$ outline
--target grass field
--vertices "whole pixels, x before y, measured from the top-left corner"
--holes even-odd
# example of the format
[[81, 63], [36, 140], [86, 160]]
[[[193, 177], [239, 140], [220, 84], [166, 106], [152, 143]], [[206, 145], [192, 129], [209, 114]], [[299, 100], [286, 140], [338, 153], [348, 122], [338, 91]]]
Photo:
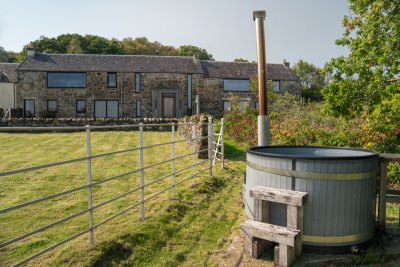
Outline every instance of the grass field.
[[[226, 172], [221, 172], [220, 168], [215, 168], [214, 177], [208, 177], [208, 171], [197, 177], [197, 186], [193, 187], [193, 178], [177, 186], [176, 198], [171, 200], [171, 189], [146, 203], [146, 221], [140, 221], [140, 209], [136, 208], [95, 229], [95, 246], [90, 245], [86, 234], [30, 262], [31, 266], [43, 265], [48, 266], [76, 265], [81, 266], [104, 266], [121, 265], [150, 266], [198, 265], [200, 261], [207, 265], [213, 265], [211, 254], [223, 245], [231, 230], [237, 226], [241, 215], [240, 198], [240, 181], [244, 166], [243, 161], [234, 161], [238, 157], [243, 156], [243, 151], [237, 151], [232, 146], [233, 160], [228, 162]], [[0, 171], [15, 169], [82, 157], [86, 156], [84, 131], [73, 133], [0, 133]], [[86, 184], [86, 161], [7, 176], [0, 177], [0, 209]], [[75, 213], [87, 209], [87, 190], [82, 190], [0, 215], [0, 239], [1, 243]], [[53, 244], [88, 228], [88, 215], [86, 213], [78, 217], [1, 249], [0, 250], [0, 265], [8, 266]], [[92, 164], [93, 181], [98, 181], [139, 167], [139, 151], [93, 159]], [[138, 146], [138, 131], [104, 131], [91, 133], [92, 155], [104, 153]], [[98, 185], [93, 187], [93, 205], [98, 204], [141, 185], [138, 172], [115, 180]], [[94, 210], [94, 225], [131, 205], [140, 202], [140, 190], [132, 194]], [[171, 158], [171, 145], [151, 148], [144, 150], [144, 161], [146, 166]], [[171, 172], [171, 162], [145, 170], [145, 184]], [[146, 131], [144, 135], [145, 145], [169, 142], [171, 138], [171, 132], [156, 132]], [[172, 184], [171, 176], [150, 186], [145, 189], [146, 198]], [[193, 156], [188, 156], [175, 162], [175, 170], [177, 171], [193, 164]], [[190, 153], [192, 148], [185, 143], [178, 143], [176, 147], [176, 156]], [[193, 174], [193, 170], [189, 169], [176, 176], [176, 183]], [[208, 162], [197, 166], [198, 171], [207, 168]]]
[[[27, 266], [216, 266], [229, 236], [243, 220], [243, 209], [241, 199], [241, 186], [243, 173], [245, 169], [245, 151], [227, 140], [225, 147], [226, 157], [226, 168], [223, 172], [219, 167], [214, 168], [214, 176], [209, 178], [206, 172], [199, 176], [194, 188], [192, 178], [178, 186], [175, 199], [171, 199], [171, 189], [146, 203], [146, 221], [140, 221], [140, 209], [136, 208], [95, 229], [95, 246], [90, 245], [87, 234], [61, 246], [30, 262]], [[0, 133], [0, 171], [32, 166], [85, 156], [85, 132], [71, 133]], [[9, 176], [0, 177], [0, 209], [30, 200], [86, 184], [86, 161]], [[84, 190], [0, 215], [0, 243], [80, 211], [87, 209], [87, 192]], [[59, 241], [88, 228], [88, 216], [85, 214], [72, 220], [20, 241], [13, 245], [0, 249], [0, 266], [9, 266]], [[122, 154], [93, 159], [92, 166], [93, 180], [98, 181], [139, 167], [139, 152]], [[92, 154], [104, 153], [138, 146], [138, 132], [118, 131], [92, 133]], [[139, 186], [139, 174], [136, 173], [93, 187], [93, 201], [95, 205]], [[131, 205], [140, 202], [140, 191], [94, 210], [94, 225]], [[172, 153], [169, 145], [144, 150], [145, 166], [170, 158]], [[171, 172], [170, 162], [145, 170], [145, 181], [148, 183]], [[149, 131], [145, 133], [145, 145], [168, 142], [172, 135], [168, 132], [153, 132]], [[171, 185], [171, 177], [146, 188], [145, 192], [147, 197]], [[387, 220], [390, 225], [396, 225], [398, 217], [398, 205], [388, 204]], [[192, 148], [185, 143], [180, 143], [176, 148], [176, 156], [190, 153]], [[194, 159], [190, 156], [176, 162], [176, 171], [192, 164]], [[191, 169], [177, 175], [177, 182], [193, 173]], [[207, 162], [197, 168], [202, 169], [207, 168]]]

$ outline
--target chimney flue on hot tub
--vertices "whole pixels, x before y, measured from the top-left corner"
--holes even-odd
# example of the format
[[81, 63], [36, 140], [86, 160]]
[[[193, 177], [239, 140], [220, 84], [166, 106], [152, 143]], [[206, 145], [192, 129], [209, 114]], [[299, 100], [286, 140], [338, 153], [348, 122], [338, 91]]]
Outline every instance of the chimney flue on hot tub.
[[256, 22], [257, 51], [258, 73], [259, 102], [258, 130], [258, 146], [264, 146], [269, 145], [269, 123], [268, 118], [266, 115], [267, 108], [266, 107], [267, 92], [266, 91], [266, 72], [267, 74], [266, 66], [265, 45], [264, 22], [266, 15], [265, 10], [253, 11], [253, 18]]

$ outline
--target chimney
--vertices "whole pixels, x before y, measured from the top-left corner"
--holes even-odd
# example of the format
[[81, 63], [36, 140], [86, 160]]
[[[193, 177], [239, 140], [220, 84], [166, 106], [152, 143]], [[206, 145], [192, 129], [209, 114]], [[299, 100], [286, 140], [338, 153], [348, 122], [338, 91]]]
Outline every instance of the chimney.
[[193, 56], [193, 62], [196, 63], [197, 63], [197, 62], [199, 59], [199, 54], [198, 53], [194, 53]]
[[27, 48], [27, 56], [32, 56], [33, 58], [36, 54], [36, 52], [35, 47], [31, 46], [30, 46], [28, 47]]
[[283, 65], [286, 67], [290, 67], [290, 63], [286, 61], [286, 59], [283, 60]]
[[269, 125], [269, 120], [267, 114], [266, 102], [267, 96], [266, 86], [267, 84], [266, 78], [267, 76], [266, 59], [265, 42], [265, 38], [264, 23], [266, 15], [266, 10], [258, 10], [253, 12], [253, 20], [256, 21], [256, 37], [257, 57], [258, 79], [259, 105], [258, 125], [257, 129], [258, 133], [258, 146], [266, 146], [270, 144], [269, 139], [270, 134]]

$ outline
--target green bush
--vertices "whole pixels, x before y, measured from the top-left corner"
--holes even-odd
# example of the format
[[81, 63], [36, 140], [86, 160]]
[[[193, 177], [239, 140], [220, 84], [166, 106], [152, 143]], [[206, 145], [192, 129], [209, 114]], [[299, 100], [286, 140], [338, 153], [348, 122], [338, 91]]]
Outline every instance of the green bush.
[[[351, 147], [369, 149], [383, 153], [400, 153], [400, 137], [398, 124], [400, 126], [400, 95], [398, 101], [393, 101], [387, 104], [385, 109], [377, 109], [373, 114], [360, 116], [349, 119], [331, 116], [324, 112], [324, 103], [307, 102], [292, 95], [288, 94], [278, 97], [273, 106], [274, 111], [269, 114], [270, 119], [271, 145], [305, 145]], [[257, 113], [253, 109], [243, 113], [236, 110], [232, 112], [225, 113], [226, 125], [226, 132], [227, 136], [243, 146], [249, 147], [257, 145]], [[400, 164], [390, 164], [388, 176], [390, 182], [400, 186]]]

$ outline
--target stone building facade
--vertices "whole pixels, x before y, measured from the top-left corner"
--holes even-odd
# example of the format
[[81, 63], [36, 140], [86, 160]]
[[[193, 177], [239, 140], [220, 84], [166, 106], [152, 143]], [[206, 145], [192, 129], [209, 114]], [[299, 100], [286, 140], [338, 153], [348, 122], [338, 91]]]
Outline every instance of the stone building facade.
[[[234, 93], [241, 99], [255, 103], [256, 99], [247, 89], [250, 77], [257, 73], [257, 67], [255, 63], [243, 63], [204, 61], [194, 57], [138, 56], [41, 54], [29, 51], [28, 55], [22, 63], [17, 67], [16, 102], [17, 107], [23, 108], [26, 117], [109, 117], [155, 117], [159, 118], [178, 117], [194, 114], [198, 108], [200, 112], [215, 115], [221, 115], [228, 107], [229, 93]], [[281, 64], [267, 64], [267, 78], [279, 82], [279, 91], [289, 91], [300, 95], [300, 87], [298, 78], [288, 66]]]

